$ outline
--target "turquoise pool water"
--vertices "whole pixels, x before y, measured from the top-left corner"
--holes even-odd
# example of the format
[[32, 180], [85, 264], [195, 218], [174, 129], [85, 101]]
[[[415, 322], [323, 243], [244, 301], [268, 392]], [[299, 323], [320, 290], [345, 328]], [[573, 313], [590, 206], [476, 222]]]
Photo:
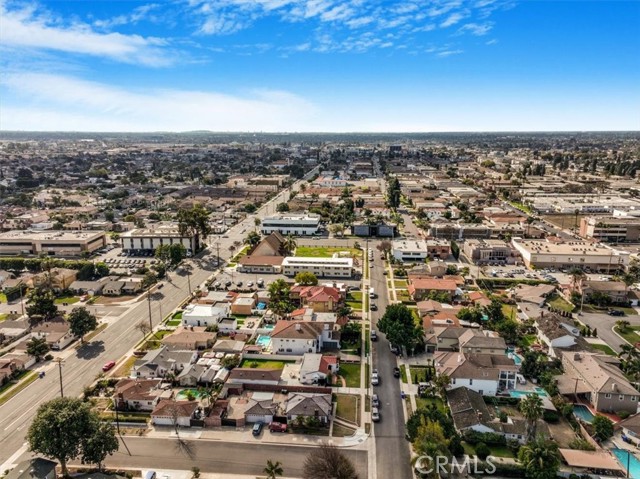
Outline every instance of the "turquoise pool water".
[[270, 344], [271, 340], [270, 336], [264, 335], [259, 335], [256, 340], [256, 344], [261, 346], [265, 348]]
[[575, 416], [585, 421], [586, 422], [591, 423], [594, 418], [593, 413], [585, 406], [581, 404], [574, 404], [573, 412]]
[[264, 329], [269, 330], [273, 330], [275, 327], [276, 326], [272, 324], [268, 324], [261, 327]]
[[640, 479], [640, 460], [632, 453], [628, 453], [626, 450], [615, 448], [612, 451], [618, 460], [620, 464], [626, 471], [627, 467], [627, 464], [629, 464], [629, 477], [633, 479]]
[[548, 396], [546, 392], [543, 388], [539, 387], [535, 387], [535, 391], [520, 391], [516, 390], [510, 391], [510, 396], [516, 398], [522, 398], [529, 395], [534, 393], [539, 395], [540, 396]]

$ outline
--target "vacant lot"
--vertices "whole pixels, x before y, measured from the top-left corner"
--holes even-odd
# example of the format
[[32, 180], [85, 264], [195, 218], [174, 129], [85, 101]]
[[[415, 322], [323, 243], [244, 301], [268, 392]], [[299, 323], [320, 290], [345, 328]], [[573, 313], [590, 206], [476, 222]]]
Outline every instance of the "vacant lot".
[[122, 363], [121, 363], [113, 373], [113, 377], [128, 377], [132, 369], [135, 362], [138, 358], [136, 356], [132, 356], [128, 358]]
[[547, 302], [551, 307], [564, 312], [571, 313], [574, 309], [574, 304], [570, 303], [563, 298], [557, 295], [553, 295]]

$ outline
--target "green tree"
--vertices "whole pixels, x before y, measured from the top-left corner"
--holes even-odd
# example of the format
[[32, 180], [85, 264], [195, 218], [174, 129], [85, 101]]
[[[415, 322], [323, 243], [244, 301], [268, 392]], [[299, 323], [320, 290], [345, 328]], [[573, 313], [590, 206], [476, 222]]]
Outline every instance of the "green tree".
[[186, 236], [198, 234], [203, 238], [209, 235], [211, 231], [209, 223], [209, 213], [202, 205], [196, 204], [191, 210], [182, 209], [178, 211], [177, 216], [178, 228], [181, 235]]
[[335, 446], [324, 443], [318, 448], [313, 449], [305, 459], [303, 466], [303, 479], [359, 479], [354, 464]]
[[597, 414], [593, 419], [591, 424], [594, 429], [594, 438], [601, 442], [605, 441], [613, 436], [614, 430], [614, 425], [612, 421], [608, 418], [604, 416]]
[[[38, 409], [36, 415], [28, 430], [27, 439], [31, 451], [57, 460], [60, 464], [63, 476], [68, 476], [67, 462], [84, 455], [91, 460], [101, 457], [103, 461], [107, 454], [117, 451], [117, 440], [115, 446], [106, 430], [102, 430], [96, 435], [96, 425], [101, 422], [96, 413], [91, 411], [89, 403], [85, 403], [76, 398], [65, 397], [67, 398], [57, 398], [43, 404]], [[107, 452], [103, 457], [98, 451]]]
[[97, 328], [97, 318], [88, 311], [86, 307], [83, 306], [79, 307], [75, 307], [69, 314], [68, 319], [70, 330], [74, 336], [80, 338], [82, 344], [84, 342], [83, 338], [85, 334], [89, 333]]
[[183, 261], [187, 254], [187, 251], [184, 245], [180, 243], [175, 243], [173, 244], [161, 245], [156, 248], [155, 253], [155, 257], [163, 263], [168, 266], [173, 266], [177, 265]]
[[150, 287], [156, 283], [157, 283], [158, 279], [158, 277], [156, 273], [152, 271], [148, 271], [144, 276], [141, 283], [142, 288], [145, 289]]
[[282, 246], [286, 255], [288, 255], [292, 254], [295, 250], [297, 246], [297, 243], [295, 239], [290, 235], [288, 235], [285, 239]]
[[34, 357], [38, 361], [48, 353], [50, 349], [45, 337], [42, 338], [34, 336], [28, 341], [26, 345], [27, 347], [26, 351], [28, 355]]
[[539, 438], [526, 444], [521, 447], [518, 453], [518, 461], [523, 464], [526, 479], [555, 479], [560, 465], [560, 460], [557, 443], [554, 441], [550, 441], [543, 438]]
[[26, 312], [30, 319], [35, 320], [50, 320], [54, 318], [58, 315], [58, 309], [55, 303], [55, 297], [52, 291], [41, 288], [35, 288], [30, 294], [28, 300], [28, 305], [26, 309]]
[[448, 386], [450, 385], [451, 381], [450, 377], [446, 374], [442, 373], [437, 376], [434, 381], [434, 384], [443, 401], [446, 400], [446, 391]]
[[266, 479], [275, 479], [280, 476], [284, 474], [283, 470], [282, 465], [279, 461], [275, 461], [268, 460], [266, 466], [263, 471], [266, 475]]
[[392, 344], [400, 347], [404, 347], [409, 351], [413, 352], [422, 339], [423, 333], [421, 325], [416, 322], [412, 313], [406, 305], [402, 304], [395, 304], [387, 307], [383, 317], [379, 320], [378, 325], [379, 330], [386, 334], [387, 338]]
[[314, 286], [318, 284], [318, 278], [312, 273], [307, 271], [303, 271], [296, 274], [294, 279], [296, 283], [306, 286]]
[[260, 243], [261, 238], [260, 234], [255, 231], [250, 231], [247, 235], [244, 240], [244, 243], [249, 245], [250, 247], [254, 247], [259, 243]]
[[519, 402], [519, 410], [527, 421], [528, 436], [529, 440], [533, 439], [536, 435], [536, 431], [537, 421], [542, 417], [543, 411], [543, 404], [542, 400], [538, 394], [529, 394]]
[[102, 470], [103, 463], [107, 456], [111, 455], [117, 451], [119, 447], [119, 443], [116, 434], [115, 429], [112, 424], [101, 421], [97, 415], [92, 413], [91, 421], [93, 424], [91, 427], [91, 434], [84, 439], [82, 446], [82, 464], [95, 464], [99, 470]]
[[270, 299], [269, 304], [269, 308], [276, 314], [280, 316], [284, 315], [292, 311], [294, 307], [290, 299], [290, 286], [282, 279], [278, 279], [269, 285], [268, 290]]
[[289, 210], [289, 205], [286, 203], [279, 203], [276, 208], [276, 211], [281, 213], [290, 211]]

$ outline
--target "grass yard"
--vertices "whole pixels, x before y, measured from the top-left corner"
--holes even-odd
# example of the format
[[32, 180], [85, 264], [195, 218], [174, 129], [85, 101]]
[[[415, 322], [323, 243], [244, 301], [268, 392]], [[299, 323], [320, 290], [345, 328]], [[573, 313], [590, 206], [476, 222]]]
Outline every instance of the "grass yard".
[[400, 377], [402, 382], [406, 384], [408, 383], [407, 376], [406, 365], [402, 364], [400, 367]]
[[267, 369], [282, 369], [288, 363], [284, 361], [272, 360], [245, 359], [241, 362], [240, 367], [244, 368]]
[[567, 301], [563, 298], [557, 295], [555, 295], [546, 301], [551, 307], [564, 312], [570, 313], [574, 310], [575, 306], [571, 303]]
[[298, 246], [295, 252], [295, 256], [304, 257], [331, 258], [336, 253], [349, 252], [344, 256], [355, 257], [362, 257], [362, 251], [354, 248], [340, 247], [324, 247], [320, 246], [316, 247], [308, 246]]
[[590, 344], [591, 347], [595, 349], [608, 355], [614, 356], [618, 356], [617, 355], [608, 345], [602, 344]]
[[28, 386], [35, 380], [39, 377], [35, 371], [25, 371], [15, 380], [10, 381], [0, 388], [0, 405], [2, 405]]
[[62, 297], [54, 299], [54, 303], [58, 305], [67, 304], [73, 304], [78, 302], [79, 301], [79, 297], [73, 296], [65, 296], [67, 297]]
[[173, 320], [169, 320], [166, 324], [167, 326], [174, 327], [180, 326], [181, 322], [181, 320], [177, 319], [171, 319]]
[[520, 343], [524, 346], [528, 347], [535, 343], [538, 337], [534, 334], [529, 334], [522, 336], [520, 339]]
[[160, 331], [156, 331], [153, 335], [155, 339], [161, 340], [166, 336], [167, 336], [173, 333], [173, 331], [165, 330], [158, 330]]
[[488, 446], [491, 452], [491, 455], [496, 457], [509, 458], [514, 458], [513, 452], [506, 446], [497, 446], [493, 445], [495, 446]]
[[0, 303], [8, 303], [8, 301], [6, 295], [4, 293], [0, 293]]
[[399, 301], [404, 302], [412, 302], [412, 300], [407, 290], [396, 290], [396, 294]]
[[136, 356], [132, 356], [128, 358], [122, 363], [121, 363], [113, 373], [113, 377], [128, 377], [133, 367], [135, 362], [138, 358]]
[[407, 280], [396, 280], [398, 279], [394, 280], [394, 287], [397, 288], [407, 288], [408, 284]]
[[0, 313], [0, 322], [6, 320], [8, 316], [8, 314], [4, 313]]
[[416, 405], [418, 409], [424, 409], [429, 407], [434, 404], [440, 411], [445, 411], [445, 406], [443, 402], [440, 398], [436, 397], [429, 397], [425, 398], [421, 397], [416, 397]]
[[614, 326], [614, 331], [624, 338], [624, 340], [633, 345], [640, 341], [640, 335], [637, 334], [640, 329], [637, 325], [636, 327], [630, 327], [622, 331], [618, 326]]
[[511, 305], [506, 304], [502, 304], [501, 308], [503, 313], [505, 317], [509, 319], [513, 318], [516, 319], [517, 317], [517, 308]]
[[359, 397], [355, 395], [343, 394], [336, 394], [336, 416], [348, 422], [355, 424], [359, 424], [359, 406], [358, 408]]
[[172, 320], [182, 320], [183, 312], [184, 311], [176, 311], [172, 316]]
[[344, 437], [353, 435], [355, 433], [355, 429], [353, 428], [349, 428], [340, 424], [334, 423], [333, 427], [332, 436], [335, 437]]
[[410, 367], [409, 372], [411, 376], [413, 385], [414, 384], [416, 384], [420, 382], [425, 382], [427, 370], [431, 368], [423, 367], [417, 367], [413, 366], [415, 367]]
[[348, 294], [346, 304], [351, 307], [352, 310], [357, 311], [362, 311], [362, 292], [355, 291]]
[[[343, 377], [346, 383], [346, 387], [360, 387], [361, 365], [359, 364], [345, 363], [341, 363], [339, 369], [339, 375]], [[339, 382], [338, 385], [342, 385]]]

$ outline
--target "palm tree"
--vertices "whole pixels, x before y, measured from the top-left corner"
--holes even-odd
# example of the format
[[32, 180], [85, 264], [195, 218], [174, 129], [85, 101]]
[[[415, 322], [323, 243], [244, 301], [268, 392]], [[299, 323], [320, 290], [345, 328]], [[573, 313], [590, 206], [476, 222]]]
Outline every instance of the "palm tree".
[[278, 461], [274, 462], [268, 459], [267, 464], [263, 471], [267, 475], [267, 479], [276, 479], [276, 477], [283, 475], [283, 471], [282, 464]]
[[290, 254], [294, 252], [297, 246], [297, 243], [295, 239], [290, 235], [288, 235], [285, 239], [282, 246], [285, 251], [286, 254]]
[[250, 231], [247, 235], [244, 240], [245, 244], [249, 245], [250, 249], [251, 248], [255, 247], [258, 243], [260, 243], [261, 238], [259, 234], [255, 231]]
[[261, 219], [256, 217], [254, 220], [254, 224], [255, 226], [254, 230], [257, 231], [257, 228], [260, 227], [261, 223]]
[[528, 423], [528, 436], [529, 440], [533, 439], [536, 434], [537, 421], [542, 417], [543, 411], [543, 404], [542, 400], [538, 394], [530, 394], [520, 401], [519, 409]]
[[630, 326], [630, 322], [626, 320], [617, 320], [615, 324], [619, 331], [622, 332], [626, 332]]
[[626, 343], [619, 346], [621, 350], [617, 356], [625, 362], [627, 362], [640, 356], [638, 349], [634, 346]]
[[585, 274], [583, 270], [577, 267], [574, 267], [569, 270], [568, 274], [571, 278], [572, 283], [572, 291], [576, 291], [579, 283], [582, 287], [582, 282], [585, 277]]
[[534, 477], [537, 479], [555, 479], [560, 465], [560, 460], [558, 452], [558, 445], [553, 441], [548, 441], [543, 438], [539, 438], [521, 447], [518, 454], [518, 461], [523, 464], [525, 471], [525, 477]]

